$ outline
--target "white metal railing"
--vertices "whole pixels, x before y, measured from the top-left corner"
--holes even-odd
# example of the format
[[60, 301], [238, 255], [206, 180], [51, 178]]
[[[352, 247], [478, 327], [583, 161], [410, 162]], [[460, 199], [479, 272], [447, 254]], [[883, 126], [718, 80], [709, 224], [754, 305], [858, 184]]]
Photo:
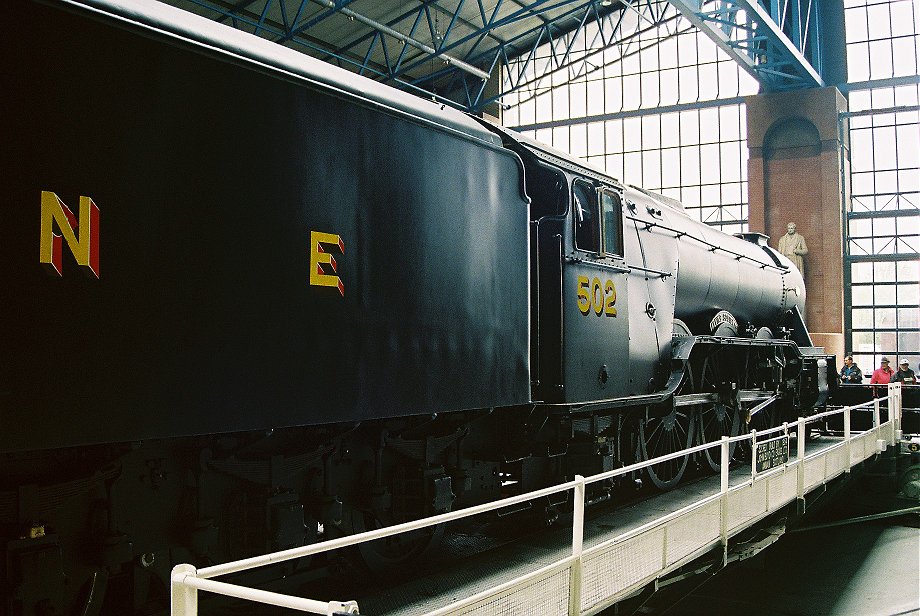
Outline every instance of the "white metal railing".
[[[804, 503], [805, 494], [900, 440], [901, 385], [889, 384], [887, 398], [818, 414], [763, 431], [731, 437], [589, 477], [578, 476], [572, 481], [513, 497], [419, 520], [270, 554], [198, 569], [187, 563], [175, 566], [171, 578], [172, 616], [197, 616], [199, 590], [317, 614], [359, 614], [357, 602], [319, 601], [249, 588], [211, 579], [262, 566], [326, 552], [512, 506], [573, 489], [573, 524], [571, 554], [556, 562], [495, 587], [428, 613], [432, 616], [452, 614], [494, 613], [502, 611], [543, 613], [596, 614], [649, 582], [720, 545], [726, 558], [729, 537], [797, 499]], [[686, 507], [584, 550], [584, 516], [586, 485], [635, 472], [652, 465], [714, 448], [721, 447], [721, 490]], [[806, 457], [805, 452], [806, 425], [840, 413], [843, 417], [844, 435], [840, 442]], [[787, 439], [795, 432], [798, 451], [795, 460], [758, 473], [756, 464], [758, 448], [778, 439]], [[752, 463], [750, 479], [736, 486], [729, 485], [729, 461], [730, 443], [751, 441]], [[873, 428], [853, 434], [850, 424], [851, 410], [873, 407]], [[880, 402], [888, 400], [888, 421], [880, 423]]]

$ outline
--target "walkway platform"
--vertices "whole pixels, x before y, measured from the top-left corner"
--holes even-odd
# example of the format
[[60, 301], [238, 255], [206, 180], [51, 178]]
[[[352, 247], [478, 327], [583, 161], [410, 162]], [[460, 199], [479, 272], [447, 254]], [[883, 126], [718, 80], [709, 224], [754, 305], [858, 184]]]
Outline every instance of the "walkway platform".
[[[720, 476], [709, 476], [630, 506], [587, 518], [584, 525], [583, 588], [582, 613], [593, 614], [667, 573], [720, 547], [720, 503], [712, 497], [720, 493]], [[441, 608], [500, 587], [545, 566], [550, 569], [516, 592], [500, 593], [448, 614], [567, 614], [569, 577], [566, 568], [552, 568], [571, 554], [571, 525], [481, 553], [456, 565], [372, 595], [355, 597], [363, 613], [411, 616], [438, 613]], [[789, 465], [751, 481], [751, 468], [736, 468], [730, 472], [729, 526], [733, 537], [795, 501], [796, 485], [795, 451]], [[806, 443], [806, 481], [810, 481], [810, 498], [824, 490], [825, 484], [848, 470], [842, 438], [824, 436]]]
[[[735, 546], [759, 526], [777, 526], [759, 545], [765, 545], [782, 532], [782, 524], [769, 517], [794, 517], [835, 480], [900, 442], [901, 385], [891, 384], [887, 399], [888, 417], [881, 423], [880, 399], [861, 406], [871, 414], [870, 426], [859, 432], [851, 430], [853, 407], [834, 410], [770, 430], [732, 437], [622, 468], [506, 499], [395, 526], [198, 570], [188, 564], [176, 565], [172, 578], [172, 616], [197, 615], [199, 590], [321, 614], [355, 613], [407, 615], [526, 614], [594, 615], [664, 579], [704, 556], [716, 569], [736, 557]], [[214, 579], [258, 567], [321, 553], [494, 511], [549, 499], [570, 504], [572, 526], [511, 543], [458, 561], [455, 565], [380, 592], [355, 592], [361, 596], [305, 599], [239, 586]], [[722, 472], [636, 504], [585, 518], [586, 485], [643, 470], [646, 466], [689, 455], [695, 456], [712, 447], [720, 450]], [[807, 424], [821, 425], [838, 414], [843, 433], [806, 442]], [[752, 464], [728, 470], [731, 444], [745, 441], [753, 446]]]

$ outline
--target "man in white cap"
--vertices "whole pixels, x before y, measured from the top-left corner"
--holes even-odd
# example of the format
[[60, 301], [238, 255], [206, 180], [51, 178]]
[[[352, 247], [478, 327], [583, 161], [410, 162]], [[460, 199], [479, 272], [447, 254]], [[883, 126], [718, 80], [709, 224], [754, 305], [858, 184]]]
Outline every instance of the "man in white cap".
[[902, 359], [899, 365], [899, 370], [891, 377], [891, 382], [900, 382], [906, 384], [916, 384], [917, 380], [914, 371], [909, 368], [908, 360]]

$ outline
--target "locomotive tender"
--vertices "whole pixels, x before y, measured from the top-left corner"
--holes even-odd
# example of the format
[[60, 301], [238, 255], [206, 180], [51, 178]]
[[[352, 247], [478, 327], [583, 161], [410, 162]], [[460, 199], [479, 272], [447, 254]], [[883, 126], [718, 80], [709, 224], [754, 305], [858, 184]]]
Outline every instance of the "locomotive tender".
[[[679, 203], [621, 183], [598, 170], [502, 128], [343, 71], [254, 37], [152, 1], [122, 6], [102, 0], [53, 4], [20, 1], [7, 8], [18, 27], [0, 36], [0, 184], [4, 193], [3, 295], [0, 346], [0, 584], [7, 614], [139, 610], [162, 597], [173, 562], [217, 562], [428, 515], [602, 471], [779, 420], [817, 403], [819, 362], [801, 320], [805, 288], [797, 270], [758, 236], [732, 237], [689, 218]], [[361, 548], [371, 566], [413, 557], [435, 537], [411, 536], [402, 543]], [[662, 489], [677, 484], [690, 459], [653, 466], [648, 477]], [[598, 486], [592, 500], [609, 499], [615, 485]]]

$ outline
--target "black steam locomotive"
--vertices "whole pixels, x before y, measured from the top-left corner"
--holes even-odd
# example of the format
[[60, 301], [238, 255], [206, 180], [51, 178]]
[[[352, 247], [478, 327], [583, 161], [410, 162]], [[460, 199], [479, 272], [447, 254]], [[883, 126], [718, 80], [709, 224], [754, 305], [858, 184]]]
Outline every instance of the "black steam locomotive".
[[[822, 402], [823, 364], [800, 318], [805, 293], [799, 272], [755, 234], [731, 237], [689, 218], [679, 203], [621, 183], [600, 171], [497, 126], [358, 77], [245, 34], [151, 1], [121, 7], [99, 0], [76, 4], [13, 3], [0, 47], [0, 175], [4, 220], [0, 256], [4, 285], [0, 339], [0, 592], [8, 615], [137, 610], [162, 593], [172, 564], [218, 562], [420, 517], [591, 474], [788, 418]], [[361, 548], [369, 565], [386, 565], [416, 554], [432, 537], [413, 536], [400, 543]], [[677, 484], [690, 459], [653, 466], [647, 478], [663, 489]], [[616, 485], [595, 485], [591, 501], [609, 499]], [[696, 460], [717, 470], [717, 457]]]

